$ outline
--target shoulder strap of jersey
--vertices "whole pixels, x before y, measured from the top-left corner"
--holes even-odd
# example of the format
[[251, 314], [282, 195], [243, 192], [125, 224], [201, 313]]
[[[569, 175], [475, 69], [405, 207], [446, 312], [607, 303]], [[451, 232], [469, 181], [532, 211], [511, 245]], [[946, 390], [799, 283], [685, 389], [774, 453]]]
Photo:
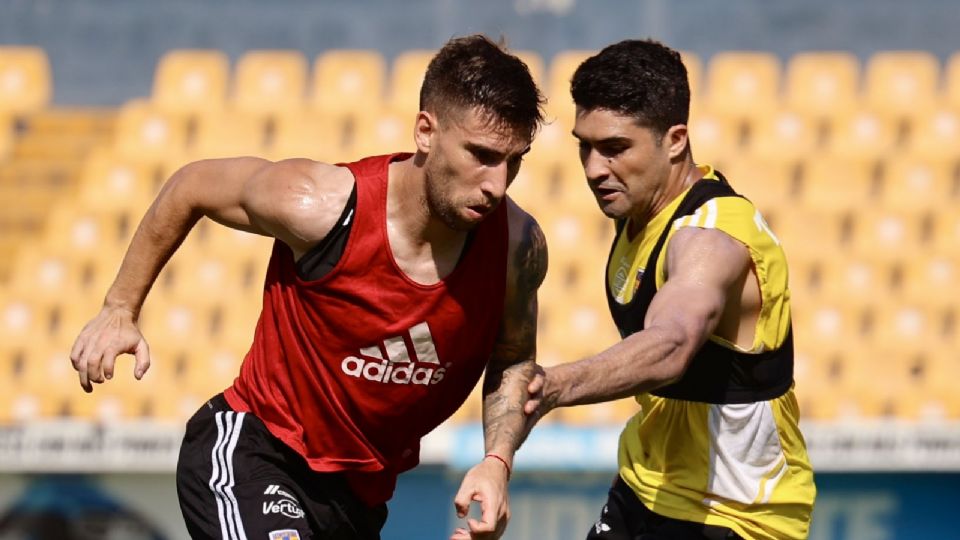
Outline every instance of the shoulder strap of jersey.
[[[651, 392], [655, 395], [667, 398], [710, 403], [745, 403], [772, 399], [781, 395], [789, 389], [793, 382], [793, 342], [791, 329], [784, 344], [778, 349], [757, 354], [749, 354], [730, 349], [708, 340], [695, 355], [681, 379], [674, 383]], [[646, 314], [656, 292], [657, 264], [675, 220], [691, 214], [708, 201], [717, 197], [739, 196], [721, 174], [717, 173], [719, 180], [700, 180], [691, 187], [661, 234], [646, 264], [645, 276], [633, 300], [627, 305], [618, 305], [608, 290], [608, 302], [622, 337], [643, 330]]]

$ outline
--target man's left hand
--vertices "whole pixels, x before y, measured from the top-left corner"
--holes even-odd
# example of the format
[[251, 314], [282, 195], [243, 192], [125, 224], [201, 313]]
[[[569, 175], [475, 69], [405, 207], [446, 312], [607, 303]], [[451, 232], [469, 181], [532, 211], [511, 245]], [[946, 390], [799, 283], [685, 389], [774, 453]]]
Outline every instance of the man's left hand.
[[488, 457], [468, 471], [454, 500], [457, 514], [460, 518], [466, 518], [473, 501], [480, 503], [481, 517], [479, 521], [473, 518], [467, 518], [468, 528], [457, 528], [449, 540], [495, 540], [500, 538], [505, 530], [510, 516], [508, 494], [508, 473], [506, 465], [493, 458]]

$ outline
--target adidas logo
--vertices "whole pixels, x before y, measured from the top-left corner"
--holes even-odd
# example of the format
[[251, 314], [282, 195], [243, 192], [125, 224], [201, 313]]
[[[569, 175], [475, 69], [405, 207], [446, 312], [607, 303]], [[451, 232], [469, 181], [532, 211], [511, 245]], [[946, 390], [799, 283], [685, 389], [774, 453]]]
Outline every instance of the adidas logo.
[[341, 363], [342, 372], [350, 376], [384, 384], [399, 384], [434, 385], [440, 383], [444, 378], [446, 369], [451, 364], [441, 367], [432, 336], [427, 322], [421, 322], [409, 329], [405, 336], [394, 336], [380, 344], [360, 349], [360, 356], [347, 356]]

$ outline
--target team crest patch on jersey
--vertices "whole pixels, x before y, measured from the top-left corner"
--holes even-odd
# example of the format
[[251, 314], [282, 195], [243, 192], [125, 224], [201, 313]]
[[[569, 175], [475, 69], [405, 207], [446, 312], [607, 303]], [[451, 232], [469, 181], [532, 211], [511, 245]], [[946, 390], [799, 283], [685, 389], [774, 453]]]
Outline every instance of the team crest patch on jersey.
[[300, 536], [298, 531], [293, 529], [286, 529], [282, 530], [278, 530], [269, 532], [269, 536], [268, 540], [301, 540], [301, 536]]

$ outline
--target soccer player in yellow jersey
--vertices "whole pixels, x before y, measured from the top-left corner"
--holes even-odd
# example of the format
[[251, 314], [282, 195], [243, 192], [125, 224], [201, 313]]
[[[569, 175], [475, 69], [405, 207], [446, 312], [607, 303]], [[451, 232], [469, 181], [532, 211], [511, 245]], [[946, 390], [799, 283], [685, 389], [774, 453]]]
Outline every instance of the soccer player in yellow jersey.
[[600, 517], [586, 538], [607, 540], [662, 539], [806, 539], [815, 497], [814, 478], [798, 423], [799, 414], [793, 388], [793, 351], [787, 267], [781, 244], [750, 201], [735, 192], [736, 178], [729, 183], [717, 170], [694, 162], [687, 126], [690, 95], [686, 72], [678, 53], [654, 41], [628, 40], [609, 46], [580, 65], [570, 84], [577, 111], [574, 130], [586, 179], [602, 212], [616, 222], [617, 232], [607, 265], [607, 301], [623, 340], [589, 358], [549, 368], [531, 384], [527, 411], [535, 418], [556, 407], [587, 404], [635, 396], [641, 409], [626, 425], [619, 443], [619, 474]]

